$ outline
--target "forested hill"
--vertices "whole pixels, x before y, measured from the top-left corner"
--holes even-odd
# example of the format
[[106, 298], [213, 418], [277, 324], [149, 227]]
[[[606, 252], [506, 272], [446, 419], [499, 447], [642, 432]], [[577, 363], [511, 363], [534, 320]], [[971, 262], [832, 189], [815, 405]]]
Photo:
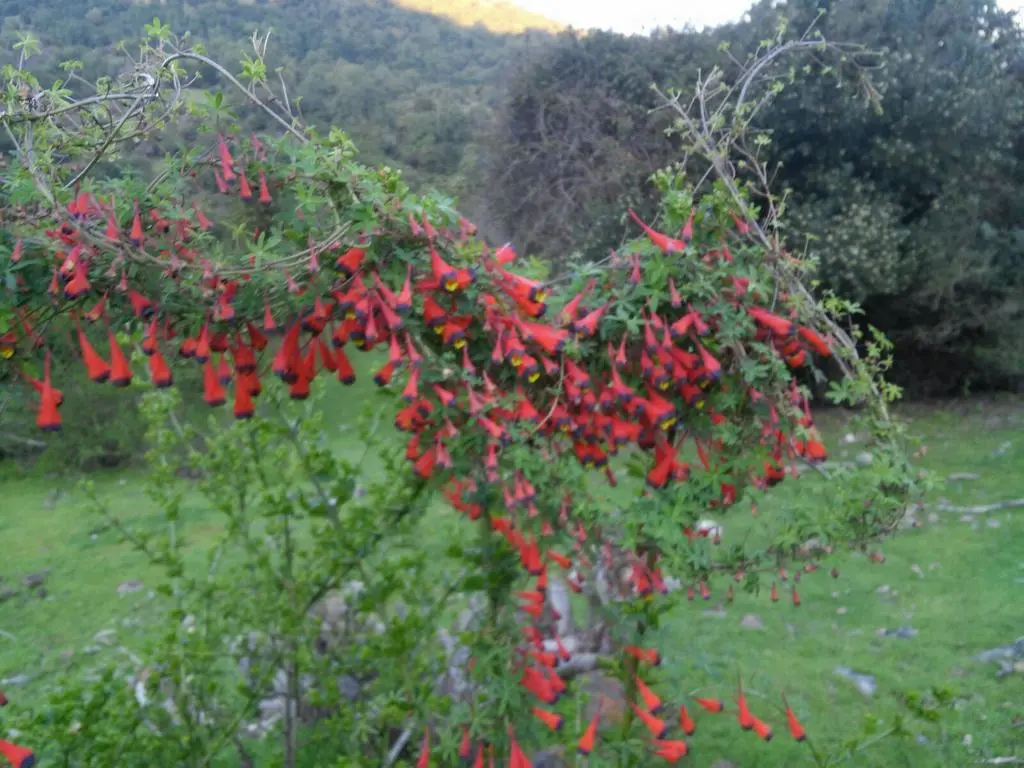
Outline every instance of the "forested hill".
[[229, 64], [246, 51], [252, 32], [272, 30], [269, 51], [270, 67], [283, 66], [290, 93], [300, 97], [304, 117], [317, 125], [334, 124], [347, 130], [370, 162], [387, 162], [407, 170], [411, 181], [453, 189], [460, 168], [472, 153], [472, 139], [493, 112], [507, 66], [529, 48], [546, 42], [560, 25], [502, 0], [212, 0], [145, 2], [129, 0], [6, 0], [1, 35], [4, 61], [9, 61], [19, 31], [30, 31], [40, 40], [47, 67], [58, 78], [60, 61], [81, 60], [87, 73], [100, 73], [124, 67], [126, 60], [116, 44], [138, 39], [144, 26], [157, 16], [177, 34], [187, 31], [221, 61]]

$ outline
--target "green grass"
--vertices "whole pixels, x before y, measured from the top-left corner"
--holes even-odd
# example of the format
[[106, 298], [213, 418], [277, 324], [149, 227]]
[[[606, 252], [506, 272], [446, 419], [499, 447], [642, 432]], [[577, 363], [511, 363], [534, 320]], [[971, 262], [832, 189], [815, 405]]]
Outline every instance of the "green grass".
[[[937, 511], [938, 517], [885, 543], [886, 563], [879, 565], [843, 552], [828, 560], [842, 571], [837, 581], [822, 571], [801, 581], [802, 607], [740, 593], [722, 616], [705, 613], [719, 601], [682, 603], [662, 628], [657, 643], [666, 656], [662, 674], [688, 691], [706, 686], [722, 696], [731, 693], [737, 671], [742, 671], [754, 710], [775, 727], [777, 738], [768, 746], [739, 731], [732, 718], [702, 718], [694, 742], [693, 766], [709, 766], [722, 757], [741, 767], [807, 764], [806, 748], [789, 742], [774, 695], [784, 688], [818, 749], [828, 752], [860, 731], [866, 713], [881, 718], [880, 732], [901, 709], [900, 699], [906, 691], [949, 685], [957, 694], [956, 707], [935, 726], [913, 727], [927, 739], [887, 739], [856, 755], [849, 766], [960, 766], [984, 758], [1020, 754], [1024, 740], [1024, 674], [996, 680], [994, 666], [972, 661], [977, 652], [1009, 643], [1024, 632], [1024, 509], [983, 515], [975, 529], [957, 513]], [[85, 497], [72, 486], [55, 505], [46, 502], [58, 480], [30, 476], [4, 479], [0, 537], [4, 544], [0, 587], [19, 582], [27, 573], [49, 569], [46, 599], [20, 596], [0, 604], [0, 679], [24, 673], [38, 683], [68, 664], [96, 658], [94, 636], [99, 630], [116, 629], [118, 643], [132, 649], [152, 635], [157, 601], [148, 595], [163, 577], [89, 513]], [[953, 472], [976, 472], [977, 480], [946, 483], [934, 494], [960, 506], [1024, 497], [1024, 403], [1015, 400], [977, 401], [906, 406], [902, 411], [929, 449], [920, 463], [944, 478]], [[162, 517], [143, 492], [138, 472], [107, 472], [93, 476], [98, 489], [120, 517], [156, 529]], [[353, 389], [333, 388], [325, 404], [329, 419], [325, 437], [336, 451], [357, 459], [364, 447], [339, 426], [352, 417], [373, 386], [365, 376]], [[220, 530], [218, 519], [190, 495], [183, 524], [198, 563]], [[836, 459], [853, 458], [860, 448], [839, 443], [845, 430], [841, 413], [821, 417]], [[876, 676], [877, 691], [869, 701], [833, 672], [838, 664]], [[424, 525], [434, 546], [461, 523], [440, 504]], [[920, 631], [911, 639], [878, 637], [875, 630], [908, 625]], [[117, 585], [130, 578], [144, 581], [144, 590], [119, 597]], [[746, 613], [758, 614], [765, 627], [759, 631], [739, 628]], [[32, 699], [35, 685], [10, 688], [13, 701]], [[733, 525], [725, 518], [727, 538]]]
[[[821, 571], [801, 580], [802, 607], [794, 608], [785, 595], [774, 605], [764, 591], [759, 597], [739, 593], [724, 617], [705, 615], [708, 603], [684, 603], [666, 628], [659, 647], [666, 648], [666, 675], [683, 680], [685, 690], [707, 685], [722, 691], [741, 669], [748, 687], [769, 697], [751, 696], [751, 706], [774, 724], [779, 737], [768, 747], [753, 737], [737, 738], [735, 721], [711, 718], [695, 743], [701, 754], [695, 765], [711, 765], [714, 757], [724, 757], [742, 766], [798, 764], [803, 748], [787, 740], [775, 695], [785, 689], [816, 746], [827, 748], [859, 731], [868, 713], [882, 719], [881, 733], [900, 710], [903, 694], [948, 685], [956, 694], [956, 706], [935, 727], [913, 728], [928, 740], [888, 739], [857, 754], [849, 764], [859, 766], [961, 766], [995, 756], [1019, 755], [1024, 744], [1024, 675], [996, 679], [994, 665], [980, 664], [971, 658], [983, 650], [1011, 643], [1022, 634], [1024, 611], [1024, 511], [1017, 509], [979, 516], [981, 525], [975, 530], [958, 513], [937, 511], [938, 519], [901, 534], [885, 544], [886, 563], [873, 565], [865, 557], [843, 554], [827, 559], [842, 572], [836, 581]], [[944, 479], [951, 473], [976, 472], [978, 480], [945, 483], [934, 495], [956, 505], [971, 505], [1024, 497], [1024, 409], [1018, 401], [946, 404], [903, 409], [914, 432], [923, 438], [928, 450], [921, 463]], [[870, 701], [833, 672], [839, 664], [876, 677], [877, 689]], [[920, 632], [911, 639], [876, 636], [877, 629], [911, 626]], [[764, 630], [739, 629], [740, 620], [750, 612], [762, 618]], [[838, 419], [828, 429], [833, 437], [842, 432]], [[846, 448], [851, 458], [859, 451], [855, 444]], [[998, 529], [986, 525], [986, 518], [1000, 523]]]

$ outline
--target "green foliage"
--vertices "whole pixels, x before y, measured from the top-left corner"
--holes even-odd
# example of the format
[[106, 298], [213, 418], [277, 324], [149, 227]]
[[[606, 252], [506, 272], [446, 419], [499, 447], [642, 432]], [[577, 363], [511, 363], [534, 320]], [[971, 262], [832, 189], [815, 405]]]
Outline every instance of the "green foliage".
[[[166, 534], [130, 530], [108, 511], [106, 520], [166, 572], [172, 621], [148, 684], [151, 695], [168, 685], [173, 708], [149, 712], [134, 757], [206, 766], [231, 745], [246, 760], [239, 728], [283, 669], [282, 763], [291, 768], [323, 746], [348, 761], [377, 764], [402, 747], [397, 733], [435, 733], [435, 753], [451, 762], [462, 723], [505, 755], [518, 744], [561, 743], [534, 718], [533, 705], [554, 698], [522, 676], [524, 660], [537, 656], [523, 637], [524, 613], [537, 633], [552, 633], [553, 610], [544, 618], [555, 546], [572, 554], [611, 649], [604, 665], [624, 682], [628, 704], [637, 704], [638, 661], [628, 648], [646, 643], [678, 601], [651, 594], [661, 567], [692, 586], [732, 578], [754, 593], [784, 565], [817, 571], [809, 538], [864, 549], [895, 530], [907, 507], [927, 487], [908, 462], [905, 430], [887, 411], [897, 392], [883, 381], [891, 356], [883, 338], [852, 334], [802, 286], [803, 271], [757, 226], [750, 185], [722, 168], [742, 106], [698, 129], [675, 99], [666, 103], [673, 140], [707, 168], [708, 184], [691, 185], [683, 167], [667, 167], [649, 177], [659, 194], [658, 227], [686, 241], [645, 229], [603, 264], [570, 255], [564, 272], [541, 283], [507, 268], [515, 252], [493, 254], [445, 196], [413, 194], [397, 170], [364, 166], [343, 131], [319, 132], [294, 119], [286, 95], [270, 81], [265, 38], [254, 37], [241, 79], [154, 20], [131, 75], [86, 96], [60, 84], [45, 89], [21, 66], [11, 80], [39, 93], [29, 102], [12, 92], [2, 119], [20, 161], [11, 170], [10, 237], [22, 241], [21, 283], [1, 294], [6, 317], [42, 319], [40, 345], [96, 300], [145, 357], [154, 384], [175, 347], [182, 367], [202, 368], [203, 398], [214, 409], [233, 397], [234, 426], [212, 419], [206, 431], [176, 418], [174, 394], [156, 393], [146, 399], [151, 492], [166, 517]], [[385, 476], [359, 497], [360, 471], [319, 444], [320, 426], [313, 412], [282, 411], [280, 391], [261, 394], [259, 419], [252, 404], [263, 351], [294, 400], [306, 400], [322, 366], [347, 384], [346, 354], [387, 350], [374, 378], [387, 404], [404, 403], [393, 424], [410, 435], [403, 448], [384, 452]], [[821, 494], [800, 498], [755, 536], [716, 550], [690, 533], [709, 509], [723, 515], [789, 479], [803, 462], [830, 478]], [[830, 389], [834, 402], [859, 409], [874, 457], [868, 466], [823, 467], [824, 448], [810, 411], [808, 386], [818, 359], [832, 360], [846, 375]], [[309, 611], [358, 571], [357, 619], [387, 615], [387, 631], [353, 630], [344, 668], [361, 690], [345, 704], [327, 654], [317, 659]], [[225, 520], [226, 534], [201, 575], [186, 566], [181, 464], [204, 473], [198, 489]], [[62, 699], [53, 717], [116, 724], [93, 744], [57, 738], [58, 761], [109, 764], [113, 752], [135, 750], [122, 695], [98, 715]], [[407, 527], [438, 489], [478, 532], [477, 543], [453, 542], [441, 570]], [[213, 70], [278, 131], [245, 137], [224, 98], [192, 99], [176, 88], [199, 65]], [[149, 174], [98, 170], [173, 120], [193, 137], [187, 149], [166, 155]], [[652, 747], [641, 722], [628, 715], [618, 733], [604, 731], [595, 753], [629, 767], [647, 762]], [[456, 595], [484, 600], [463, 627], [459, 645], [429, 642]], [[60, 408], [51, 369], [40, 385], [38, 426], [57, 427]], [[254, 625], [260, 635], [245, 638], [248, 681], [237, 683], [237, 636]], [[305, 689], [313, 700], [313, 738], [298, 745]], [[11, 370], [38, 356], [32, 332], [23, 332]], [[256, 324], [269, 333], [280, 321], [285, 337], [269, 346]], [[617, 457], [632, 477], [620, 484], [610, 460]], [[617, 496], [594, 486], [603, 476]]]
[[[159, 534], [124, 522], [96, 496], [96, 512], [134, 548], [164, 570], [165, 580], [156, 588], [166, 609], [162, 637], [141, 652], [147, 669], [132, 669], [129, 662], [112, 662], [95, 681], [69, 680], [39, 710], [24, 712], [16, 724], [24, 737], [46, 747], [40, 758], [67, 765], [108, 765], [119, 760], [160, 765], [206, 765], [229, 752], [261, 751], [260, 741], [236, 736], [241, 721], [259, 721], [260, 705], [276, 693], [301, 704], [295, 718], [285, 716], [280, 754], [294, 753], [297, 727], [304, 723], [303, 750], [306, 761], [338, 754], [383, 759], [382, 730], [399, 723], [411, 704], [428, 706], [421, 679], [436, 663], [434, 646], [420, 641], [440, 606], [432, 592], [417, 589], [428, 563], [410, 534], [425, 508], [422, 483], [396, 482], [395, 466], [378, 480], [367, 481], [360, 465], [335, 457], [320, 446], [321, 423], [312, 404], [292, 407], [270, 393], [277, 417], [203, 429], [177, 420], [181, 403], [176, 392], [147, 394], [143, 410], [149, 429], [147, 495], [165, 514]], [[212, 541], [204, 562], [184, 555], [194, 547], [180, 514], [187, 485], [177, 470], [181, 463], [201, 474], [196, 487], [205, 501], [223, 517], [223, 534]], [[339, 625], [325, 631], [324, 599], [342, 600], [349, 605]], [[358, 699], [346, 702], [338, 683], [340, 675], [357, 682]], [[122, 681], [126, 670], [141, 679], [133, 688]], [[363, 427], [358, 436], [372, 446], [372, 435]], [[373, 628], [385, 621], [387, 633]]]
[[[42, 54], [33, 64], [43, 83], [70, 76], [59, 67], [67, 59], [81, 60], [70, 77], [117, 77], [124, 69], [120, 45], [158, 17], [162, 30], [186, 30], [231, 61], [251, 53], [245, 42], [254, 32], [271, 33], [273, 59], [265, 64], [275, 87], [282, 76], [292, 97], [291, 110], [316, 126], [344, 125], [371, 162], [401, 166], [415, 182], [462, 190], [460, 176], [471, 163], [477, 133], [484, 131], [497, 100], [505, 68], [517, 57], [544, 41], [559, 25], [507, 3], [477, 3], [470, 0], [412, 0], [395, 3], [288, 0], [245, 2], [238, 0], [205, 0], [157, 5], [117, 0], [15, 1], [5, 6], [0, 33], [0, 64], [10, 60], [5, 53], [25, 34], [33, 41], [26, 51]], [[172, 126], [160, 136], [159, 148], [147, 142], [136, 151], [137, 163], [190, 141]], [[214, 89], [225, 85], [217, 72], [202, 68], [200, 85]], [[268, 127], [262, 115], [247, 114], [248, 127], [259, 131]], [[0, 134], [0, 147], [6, 147], [7, 136]], [[22, 47], [14, 50], [15, 64]]]
[[658, 103], [649, 86], [653, 82], [691, 82], [714, 51], [714, 39], [707, 35], [673, 33], [657, 36], [648, 42], [597, 31], [580, 37], [579, 33], [563, 33], [552, 46], [523, 61], [507, 90], [493, 135], [489, 138], [480, 186], [487, 223], [514, 239], [518, 247], [558, 263], [574, 248], [595, 259], [606, 255], [608, 246], [622, 237], [622, 212], [631, 204], [648, 214], [655, 191], [648, 181], [651, 174], [671, 161], [678, 146], [664, 132], [669, 123], [668, 113], [649, 111]]
[[[652, 137], [663, 114], [647, 86], [677, 83], [682, 73], [720, 71], [713, 85], [738, 85], [746, 54], [771, 50], [796, 32], [808, 43], [808, 57], [769, 57], [764, 71], [772, 75], [743, 89], [747, 99], [735, 116], [737, 136], [751, 155], [739, 158], [734, 169], [744, 178], [762, 165], [775, 193], [784, 193], [789, 246], [815, 262], [822, 283], [862, 303], [868, 320], [893, 338], [896, 359], [895, 380], [919, 395], [970, 387], [1015, 386], [1024, 360], [1019, 339], [1022, 248], [1020, 191], [1024, 182], [1024, 83], [1018, 74], [1024, 58], [1024, 36], [1010, 15], [988, 3], [852, 0], [825, 8], [809, 0], [780, 5], [765, 1], [752, 8], [750, 20], [704, 33], [664, 33], [648, 39], [600, 35], [577, 39], [566, 37], [520, 70], [505, 100], [487, 192], [491, 210], [505, 212], [504, 233], [546, 257], [558, 260], [572, 241], [594, 258], [622, 231], [622, 219], [614, 215], [627, 202], [641, 209], [657, 196], [640, 182], [651, 171], [679, 158], [679, 145]], [[819, 56], [812, 46], [818, 40], [861, 44], [836, 57]], [[710, 130], [719, 130], [723, 114], [710, 107], [702, 114]]]

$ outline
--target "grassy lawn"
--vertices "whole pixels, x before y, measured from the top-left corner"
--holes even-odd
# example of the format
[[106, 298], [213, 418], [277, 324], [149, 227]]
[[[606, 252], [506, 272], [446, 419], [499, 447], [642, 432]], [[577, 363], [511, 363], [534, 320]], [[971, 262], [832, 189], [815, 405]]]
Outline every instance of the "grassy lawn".
[[[740, 593], [724, 613], [709, 611], [716, 603], [684, 603], [663, 631], [672, 639], [659, 647], [678, 649], [666, 662], [666, 674], [683, 680], [685, 690], [711, 684], [720, 690], [741, 670], [749, 689], [768, 693], [766, 702], [750, 695], [752, 709], [760, 707], [781, 735], [785, 723], [774, 697], [784, 689], [816, 746], [828, 748], [859, 730], [870, 713], [882, 720], [878, 732], [885, 731], [900, 710], [899, 702], [906, 691], [925, 692], [933, 686], [949, 686], [956, 694], [956, 706], [934, 727], [915, 728], [922, 738], [888, 739], [854, 756], [852, 766], [964, 766], [997, 756], [1024, 756], [1024, 674], [995, 679], [996, 666], [972, 660], [980, 651], [1009, 644], [1024, 633], [1024, 509], [1010, 509], [977, 517], [976, 525], [961, 520], [961, 513], [929, 509], [920, 528], [910, 530], [884, 544], [885, 564], [872, 564], [864, 557], [841, 553], [828, 560], [842, 571], [837, 581], [819, 572], [801, 580], [802, 607], [796, 608], [784, 598], [774, 605], [765, 593], [755, 597]], [[931, 500], [966, 506], [1024, 497], [1024, 407], [1007, 402], [905, 407], [904, 413], [929, 450], [921, 463], [944, 478], [957, 473], [976, 473], [977, 479], [944, 482]], [[795, 765], [807, 755], [785, 735], [766, 747], [753, 736], [738, 737], [734, 719], [708, 718], [706, 732], [697, 731], [695, 765], [711, 765], [721, 756], [741, 767]], [[869, 699], [834, 671], [839, 665], [874, 676], [877, 688]], [[854, 458], [858, 446], [835, 447], [842, 425], [835, 419], [828, 429], [836, 458]], [[879, 636], [878, 630], [911, 627], [919, 633], [909, 638]], [[760, 618], [764, 629], [739, 629], [740, 620], [749, 613]]]
[[[743, 673], [753, 707], [780, 735], [768, 746], [737, 729], [733, 718], [706, 718], [699, 723], [691, 765], [710, 766], [722, 758], [743, 767], [806, 764], [806, 749], [789, 741], [773, 695], [783, 688], [818, 748], [825, 752], [859, 731], [868, 712], [882, 719], [879, 732], [889, 727], [904, 692], [948, 685], [957, 693], [957, 706], [936, 725], [920, 729], [920, 738], [888, 739], [858, 754], [850, 764], [860, 766], [961, 766], [992, 757], [1024, 754], [1024, 674], [995, 679], [996, 666], [972, 660], [979, 651], [1011, 643], [1024, 632], [1024, 508], [979, 515], [974, 523], [934, 506], [921, 515], [923, 525], [885, 543], [886, 563], [879, 565], [849, 554], [837, 554], [828, 562], [842, 571], [837, 581], [820, 572], [801, 581], [802, 607], [738, 593], [734, 604], [716, 611], [718, 601], [683, 603], [663, 629], [664, 676], [682, 681], [685, 691], [707, 686], [727, 694], [738, 670]], [[45, 599], [23, 593], [0, 604], [0, 680], [28, 676], [30, 683], [6, 683], [14, 700], [31, 698], [35, 685], [60, 667], [136, 646], [150, 635], [155, 607], [150, 591], [162, 577], [100, 524], [73, 483], [60, 481], [68, 490], [53, 502], [55, 480], [29, 476], [4, 479], [0, 536], [5, 545], [0, 567], [0, 587], [18, 585], [26, 575], [48, 569]], [[943, 482], [932, 500], [963, 506], [1024, 497], [1024, 402], [1009, 400], [907, 405], [902, 411], [929, 449], [920, 463], [945, 478], [954, 473], [974, 473], [978, 478]], [[142, 490], [138, 472], [106, 472], [94, 476], [98, 490], [122, 518], [158, 527], [161, 517]], [[356, 458], [363, 447], [338, 426], [351, 419], [373, 386], [366, 375], [352, 388], [329, 387], [327, 439], [335, 450]], [[216, 517], [190, 496], [184, 526], [198, 561], [220, 528]], [[840, 441], [845, 431], [841, 414], [824, 414], [822, 419], [835, 459], [853, 459], [861, 449]], [[874, 677], [878, 688], [869, 699], [834, 671], [839, 664]], [[440, 505], [429, 521], [432, 538], [460, 522]], [[878, 636], [877, 630], [910, 626], [919, 632], [912, 638]], [[106, 646], [95, 639], [98, 631], [115, 629], [117, 640]], [[140, 590], [119, 595], [118, 586], [131, 579], [143, 582]], [[739, 628], [746, 614], [756, 614], [764, 628]]]

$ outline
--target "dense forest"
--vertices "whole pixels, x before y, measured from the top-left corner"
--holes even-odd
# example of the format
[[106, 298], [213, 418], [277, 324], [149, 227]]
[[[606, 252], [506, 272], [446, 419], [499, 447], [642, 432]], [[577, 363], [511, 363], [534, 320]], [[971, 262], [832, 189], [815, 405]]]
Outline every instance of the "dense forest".
[[[786, 219], [805, 237], [788, 245], [815, 260], [822, 283], [861, 302], [870, 321], [896, 342], [897, 380], [915, 394], [948, 394], [977, 388], [1020, 387], [1024, 348], [1019, 329], [1024, 316], [1024, 41], [1018, 21], [984, 0], [818, 0], [760, 1], [744, 21], [704, 32], [662, 30], [649, 37], [574, 32], [508, 4], [460, 0], [418, 0], [400, 3], [363, 0], [283, 0], [271, 3], [208, 0], [162, 5], [110, 0], [12, 0], [0, 31], [7, 57], [20, 30], [36, 34], [53, 77], [62, 77], [60, 62], [74, 58], [91, 74], [126, 66], [118, 41], [132, 38], [156, 13], [177, 32], [188, 31], [225, 62], [241, 59], [253, 30], [271, 30], [270, 54], [303, 116], [316, 126], [343, 126], [369, 162], [398, 166], [413, 185], [431, 185], [455, 196], [489, 235], [556, 262], [572, 248], [598, 257], [622, 238], [625, 207], [649, 208], [651, 172], [679, 158], [665, 111], [655, 112], [651, 84], [684, 86], [717, 65], [725, 78], [781, 28], [791, 37], [813, 30], [831, 40], [858, 43], [865, 49], [837, 69], [813, 57], [778, 65], [787, 85], [759, 112], [758, 129], [769, 140], [762, 149], [775, 193], [786, 196]], [[215, 73], [203, 72], [204, 80], [215, 86]]]
[[[189, 3], [134, 3], [123, 0], [15, 0], [5, 3], [0, 39], [8, 62], [19, 31], [31, 31], [40, 41], [45, 67], [55, 78], [64, 76], [60, 63], [77, 59], [91, 75], [123, 69], [127, 61], [118, 44], [136, 39], [155, 15], [178, 33], [188, 32], [220, 60], [232, 63], [251, 51], [251, 34], [271, 31], [269, 53], [295, 98], [296, 110], [311, 124], [342, 126], [354, 139], [369, 163], [386, 162], [404, 169], [413, 183], [458, 190], [457, 179], [475, 161], [474, 140], [489, 131], [488, 121], [497, 109], [507, 64], [548, 42], [559, 25], [506, 3], [471, 0], [404, 0], [398, 2], [367, 0], [282, 0], [252, 3], [235, 0], [195, 0]], [[204, 80], [215, 86], [216, 74], [204, 71]]]

